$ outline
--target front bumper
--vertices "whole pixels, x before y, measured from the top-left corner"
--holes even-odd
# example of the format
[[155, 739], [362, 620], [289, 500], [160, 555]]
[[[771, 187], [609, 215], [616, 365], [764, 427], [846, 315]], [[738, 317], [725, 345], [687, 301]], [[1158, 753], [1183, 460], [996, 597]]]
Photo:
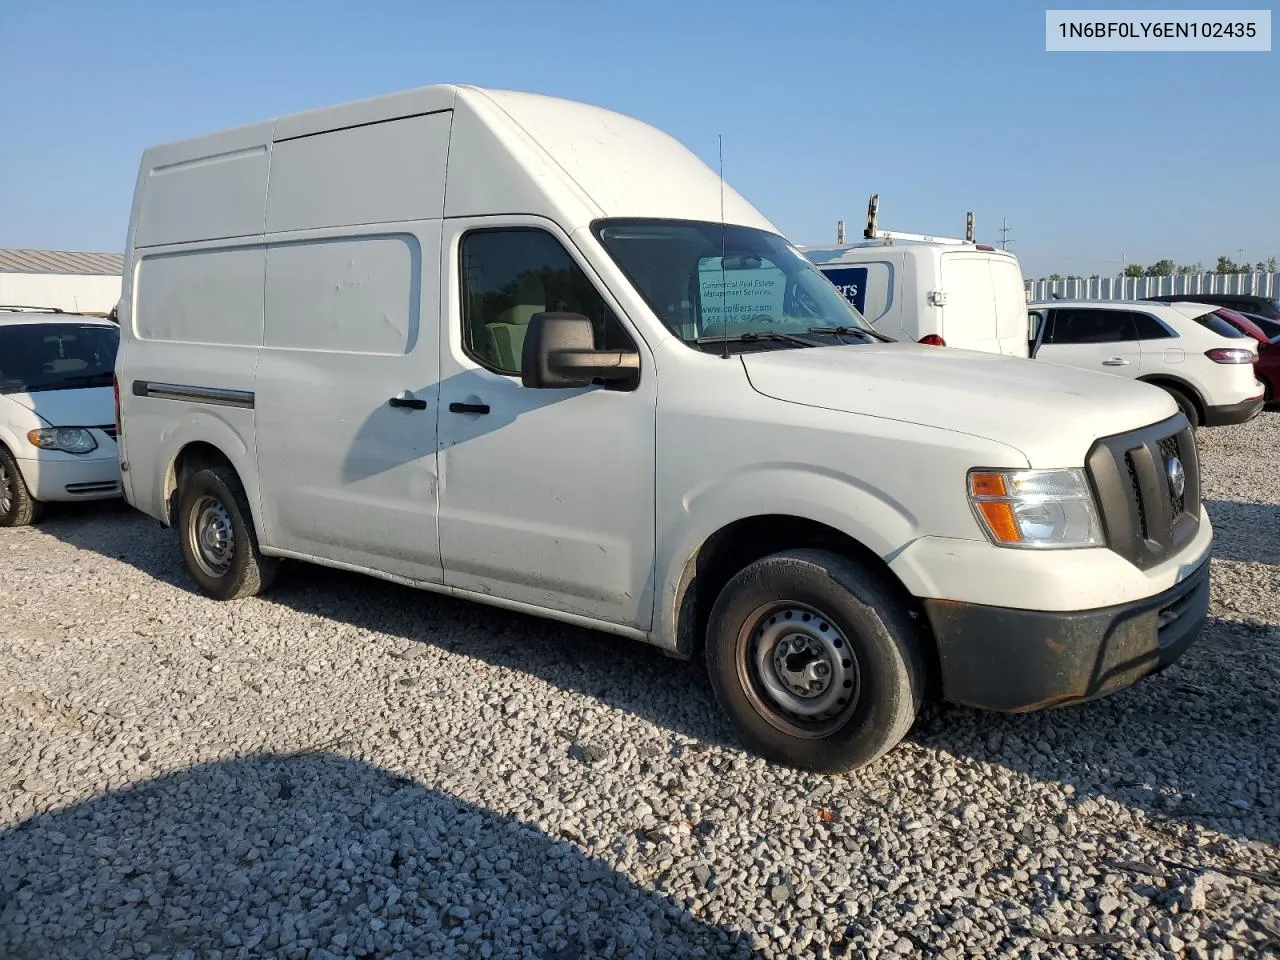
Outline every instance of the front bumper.
[[63, 454], [55, 458], [20, 458], [17, 462], [30, 493], [36, 500], [50, 502], [106, 499], [121, 496], [119, 461], [114, 455], [89, 459]]
[[1263, 408], [1265, 401], [1265, 394], [1260, 392], [1257, 397], [1237, 403], [1214, 406], [1206, 406], [1204, 413], [1204, 426], [1209, 427], [1225, 426], [1245, 423], [1253, 419]]
[[948, 701], [976, 708], [1008, 712], [1024, 712], [1103, 696], [1124, 688], [1176, 661], [1197, 637], [1207, 615], [1209, 600], [1209, 563], [1207, 559], [1182, 581], [1155, 596], [1104, 608], [1079, 612], [1039, 612], [929, 599], [922, 601], [937, 642], [942, 670], [943, 695]]

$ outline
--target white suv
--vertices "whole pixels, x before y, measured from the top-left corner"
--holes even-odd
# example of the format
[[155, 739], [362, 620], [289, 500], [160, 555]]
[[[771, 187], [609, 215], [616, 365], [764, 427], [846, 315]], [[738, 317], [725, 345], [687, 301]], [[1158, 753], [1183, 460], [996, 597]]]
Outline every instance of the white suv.
[[1253, 365], [1257, 358], [1255, 342], [1215, 315], [1213, 306], [1189, 302], [1166, 304], [1138, 301], [1051, 301], [1031, 303], [1029, 312], [1033, 337], [1031, 357], [1141, 380], [1166, 389], [1193, 426], [1218, 426], [1248, 422], [1262, 409], [1265, 389], [1255, 376]]

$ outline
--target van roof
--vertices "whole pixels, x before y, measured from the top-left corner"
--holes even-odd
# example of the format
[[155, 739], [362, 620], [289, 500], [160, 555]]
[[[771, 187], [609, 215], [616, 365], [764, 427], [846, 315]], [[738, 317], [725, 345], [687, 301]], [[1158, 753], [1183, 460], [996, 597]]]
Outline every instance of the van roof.
[[[536, 94], [443, 83], [307, 111], [148, 148], [143, 157], [135, 199], [136, 247], [262, 233], [241, 216], [239, 233], [228, 233], [227, 217], [197, 205], [202, 201], [188, 192], [168, 191], [154, 218], [147, 209], [148, 178], [176, 169], [245, 156], [236, 184], [249, 208], [253, 196], [265, 193], [270, 153], [282, 142], [397, 120], [450, 112], [445, 217], [520, 213], [549, 216], [571, 231], [603, 217], [639, 217], [720, 221], [722, 205], [726, 222], [779, 232], [769, 221], [729, 186], [722, 190], [719, 176], [689, 149], [664, 132], [631, 117], [585, 103]], [[201, 217], [210, 224], [208, 236], [190, 236], [185, 225]], [[174, 206], [192, 205], [189, 216]]]
[[895, 240], [892, 244], [887, 244], [882, 240], [871, 240], [842, 245], [801, 245], [797, 248], [814, 263], [819, 265], [836, 264], [844, 261], [857, 262], [866, 259], [868, 251], [898, 250], [916, 250], [945, 253], [950, 252], [985, 253], [993, 257], [1001, 257], [1016, 261], [1016, 256], [1011, 252], [998, 249], [989, 249], [976, 243], [932, 242], [926, 241]]

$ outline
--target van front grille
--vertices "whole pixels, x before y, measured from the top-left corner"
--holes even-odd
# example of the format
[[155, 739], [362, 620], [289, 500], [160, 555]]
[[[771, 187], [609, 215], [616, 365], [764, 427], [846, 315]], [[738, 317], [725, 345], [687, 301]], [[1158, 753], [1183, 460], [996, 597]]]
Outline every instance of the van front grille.
[[[1169, 462], [1176, 458], [1181, 459], [1178, 438], [1174, 437], [1167, 437], [1159, 441], [1159, 447], [1163, 465], [1167, 471]], [[1170, 487], [1169, 491], [1171, 512], [1171, 516], [1176, 517], [1185, 511], [1185, 490], [1180, 495]]]
[[1095, 441], [1086, 461], [1086, 469], [1099, 507], [1108, 547], [1143, 570], [1159, 564], [1191, 542], [1198, 531], [1201, 497], [1198, 455], [1194, 434], [1181, 414], [1162, 423]]

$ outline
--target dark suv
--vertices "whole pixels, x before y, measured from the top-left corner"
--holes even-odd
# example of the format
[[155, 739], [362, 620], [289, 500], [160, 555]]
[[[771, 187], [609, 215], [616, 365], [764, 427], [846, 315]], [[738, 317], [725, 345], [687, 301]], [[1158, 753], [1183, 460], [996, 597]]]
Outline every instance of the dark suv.
[[1259, 295], [1237, 294], [1217, 294], [1181, 293], [1179, 294], [1165, 294], [1141, 298], [1147, 301], [1169, 303], [1187, 301], [1225, 307], [1242, 313], [1258, 315], [1268, 319], [1280, 321], [1280, 298]]

